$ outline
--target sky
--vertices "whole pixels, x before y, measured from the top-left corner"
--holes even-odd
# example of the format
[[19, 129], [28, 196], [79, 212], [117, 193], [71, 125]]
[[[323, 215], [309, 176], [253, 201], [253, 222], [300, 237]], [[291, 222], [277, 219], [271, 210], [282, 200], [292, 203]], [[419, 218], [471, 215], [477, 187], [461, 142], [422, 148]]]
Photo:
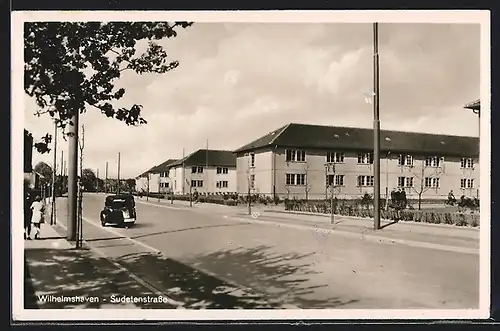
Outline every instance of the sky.
[[[179, 158], [201, 148], [215, 149], [234, 150], [290, 122], [368, 128], [373, 126], [373, 107], [364, 100], [373, 91], [373, 37], [371, 24], [351, 23], [196, 23], [188, 29], [180, 30], [176, 38], [161, 41], [171, 60], [179, 60], [179, 67], [163, 75], [142, 75], [126, 72], [115, 85], [126, 88], [125, 96], [115, 105], [120, 106], [143, 105], [142, 115], [149, 123], [139, 127], [129, 127], [123, 123], [109, 118], [90, 107], [80, 120], [85, 125], [84, 168], [92, 168], [104, 177], [105, 163], [109, 162], [108, 177], [116, 177], [118, 153], [121, 159], [120, 178], [134, 177], [169, 158]], [[379, 23], [380, 82], [380, 120], [382, 129], [474, 136], [478, 134], [477, 117], [462, 106], [480, 97], [480, 24], [401, 24]], [[36, 103], [25, 95], [25, 126], [37, 139], [54, 130], [49, 117], [35, 117]], [[42, 161], [52, 164], [54, 155], [34, 152], [33, 163]], [[58, 163], [62, 149], [67, 156], [67, 142], [58, 138]]]

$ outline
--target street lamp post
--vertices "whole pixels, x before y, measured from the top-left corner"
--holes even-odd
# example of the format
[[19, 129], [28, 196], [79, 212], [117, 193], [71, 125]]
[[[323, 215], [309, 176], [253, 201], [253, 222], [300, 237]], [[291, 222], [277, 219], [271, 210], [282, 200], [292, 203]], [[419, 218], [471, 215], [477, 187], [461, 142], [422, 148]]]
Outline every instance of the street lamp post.
[[[331, 208], [330, 215], [330, 220], [331, 224], [334, 224], [334, 218], [335, 220], [334, 213], [334, 199], [335, 179], [335, 170], [336, 172], [335, 164], [327, 163], [326, 165], [325, 163], [326, 181], [326, 185], [327, 189], [329, 187], [331, 192], [330, 201], [330, 210]], [[328, 183], [328, 177], [331, 172], [333, 176], [333, 181], [329, 184]]]
[[374, 100], [373, 104], [374, 116], [373, 122], [374, 130], [374, 203], [374, 229], [376, 230], [380, 229], [380, 131], [379, 108], [379, 65], [378, 42], [378, 23], [373, 23], [374, 52], [373, 67], [374, 65]]
[[386, 169], [385, 174], [386, 179], [385, 194], [386, 201], [385, 202], [385, 210], [388, 211], [389, 207], [389, 192], [388, 188], [389, 178], [389, 158], [391, 153], [389, 150], [386, 155]]
[[[480, 99], [479, 99], [465, 105], [464, 108], [467, 109], [471, 109], [474, 114], [478, 115], [478, 146], [478, 152], [480, 149], [480, 133], [481, 129], [480, 112]], [[479, 200], [479, 187], [476, 194]]]

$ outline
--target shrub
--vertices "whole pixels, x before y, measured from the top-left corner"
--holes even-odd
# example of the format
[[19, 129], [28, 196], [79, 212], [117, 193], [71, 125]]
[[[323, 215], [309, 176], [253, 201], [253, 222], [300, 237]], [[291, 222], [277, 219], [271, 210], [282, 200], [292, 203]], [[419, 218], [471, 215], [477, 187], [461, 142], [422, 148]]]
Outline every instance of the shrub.
[[474, 217], [477, 215], [473, 215], [471, 219], [470, 226], [473, 227], [478, 227], [479, 225], [479, 217]]

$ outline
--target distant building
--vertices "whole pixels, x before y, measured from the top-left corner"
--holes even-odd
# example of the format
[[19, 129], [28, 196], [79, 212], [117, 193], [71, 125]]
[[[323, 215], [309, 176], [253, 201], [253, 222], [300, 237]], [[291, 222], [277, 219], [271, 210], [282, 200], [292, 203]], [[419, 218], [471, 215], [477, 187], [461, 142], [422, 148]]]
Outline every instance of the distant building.
[[191, 188], [192, 190], [196, 189], [200, 193], [220, 194], [230, 192], [236, 192], [236, 156], [232, 151], [220, 150], [200, 149], [182, 159], [175, 162], [170, 165], [169, 177], [173, 190], [175, 194], [188, 194]]
[[162, 193], [166, 193], [170, 192], [172, 186], [171, 181], [169, 177], [170, 165], [179, 160], [176, 159], [170, 159], [158, 165], [153, 167], [148, 170], [135, 178], [136, 180], [136, 191], [151, 192], [155, 193], [158, 192]]
[[[373, 194], [373, 129], [311, 125], [290, 123], [236, 150], [237, 160], [237, 192], [246, 195], [249, 185], [252, 193], [293, 198], [324, 199], [333, 190], [334, 194], [340, 198], [348, 198], [359, 197], [365, 193]], [[477, 196], [477, 189], [479, 182], [479, 138], [381, 130], [381, 195], [398, 188], [404, 190], [409, 198], [417, 198], [420, 192], [423, 199], [445, 198], [451, 189], [455, 195], [458, 199], [462, 194], [468, 196]]]

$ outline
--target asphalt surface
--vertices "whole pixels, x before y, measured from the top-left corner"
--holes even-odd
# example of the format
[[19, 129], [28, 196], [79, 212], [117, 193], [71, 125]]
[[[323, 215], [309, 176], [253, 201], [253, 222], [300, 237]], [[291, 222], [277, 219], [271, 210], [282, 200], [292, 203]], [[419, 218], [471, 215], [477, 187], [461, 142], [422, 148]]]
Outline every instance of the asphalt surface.
[[[133, 273], [181, 301], [190, 299], [194, 293], [218, 292], [218, 285], [200, 281], [206, 273], [237, 287], [248, 288], [264, 295], [268, 300], [280, 303], [281, 308], [331, 308], [382, 309], [435, 308], [441, 309], [458, 308], [479, 308], [479, 255], [347, 237], [309, 227], [291, 227], [235, 220], [233, 216], [242, 210], [227, 208], [192, 208], [178, 203], [157, 205], [153, 202], [137, 202], [138, 222], [133, 228], [125, 229], [109, 226], [102, 228], [99, 222], [99, 213], [104, 203], [104, 195], [87, 195], [84, 199], [84, 236], [87, 242], [118, 262]], [[158, 261], [160, 256], [179, 264], [176, 268]], [[58, 222], [65, 223], [65, 210], [58, 213]], [[191, 294], [175, 292], [188, 287]], [[235, 306], [252, 307], [235, 302]], [[176, 274], [176, 280], [172, 281], [172, 274]], [[64, 205], [64, 198], [57, 205]]]

